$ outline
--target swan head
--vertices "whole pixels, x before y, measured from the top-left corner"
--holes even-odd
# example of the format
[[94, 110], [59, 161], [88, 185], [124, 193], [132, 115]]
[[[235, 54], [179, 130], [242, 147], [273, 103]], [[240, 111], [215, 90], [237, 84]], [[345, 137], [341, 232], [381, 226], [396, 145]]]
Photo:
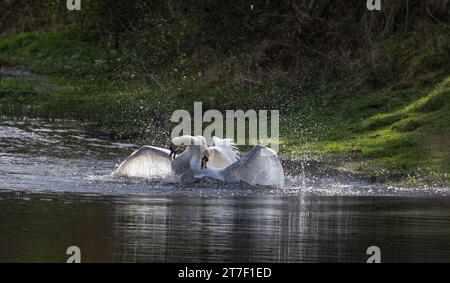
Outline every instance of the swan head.
[[206, 140], [203, 136], [196, 136], [185, 135], [181, 136], [172, 138], [171, 155], [175, 158], [177, 147], [183, 146], [188, 146], [190, 149], [190, 165], [192, 172], [196, 172], [201, 175], [205, 169], [209, 169], [209, 165], [211, 164], [211, 168], [219, 169], [228, 166], [231, 162], [222, 149], [216, 146], [208, 146]]
[[198, 147], [202, 152], [207, 146], [206, 139], [202, 136], [196, 136], [184, 135], [182, 136], [172, 138], [171, 144], [169, 148], [170, 151], [169, 158], [174, 159], [176, 158], [177, 152], [182, 146], [194, 147]]
[[183, 135], [185, 136], [175, 137], [172, 140], [172, 144], [175, 146], [185, 146], [189, 147], [190, 151], [190, 158], [189, 165], [194, 175], [200, 175], [203, 170], [208, 168], [208, 162], [210, 161], [214, 154], [209, 150], [207, 145], [206, 140], [203, 136], [197, 136]]
[[204, 154], [201, 160], [201, 169], [207, 169], [207, 164], [209, 160], [208, 156], [205, 154]]
[[169, 157], [170, 160], [175, 159], [177, 154], [178, 154], [177, 152], [180, 148], [182, 146], [176, 146], [172, 143], [169, 148], [170, 152]]

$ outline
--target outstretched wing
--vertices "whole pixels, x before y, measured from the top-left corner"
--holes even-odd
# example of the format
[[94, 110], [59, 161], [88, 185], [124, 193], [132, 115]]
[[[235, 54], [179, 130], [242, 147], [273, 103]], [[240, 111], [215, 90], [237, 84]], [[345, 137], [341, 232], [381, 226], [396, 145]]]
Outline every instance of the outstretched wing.
[[260, 145], [256, 145], [245, 155], [234, 163], [222, 170], [224, 178], [227, 182], [244, 182], [251, 185], [268, 186], [283, 188], [285, 181], [283, 169], [276, 153], [271, 149]]
[[213, 136], [214, 147], [220, 148], [221, 154], [222, 152], [231, 163], [232, 163], [238, 160], [240, 155], [239, 150], [233, 142], [232, 139], [221, 139], [217, 137]]
[[119, 166], [115, 173], [116, 175], [130, 177], [139, 177], [143, 178], [162, 177], [171, 174], [171, 163], [169, 155], [170, 151], [162, 148], [150, 146], [144, 146], [137, 150], [122, 162]]

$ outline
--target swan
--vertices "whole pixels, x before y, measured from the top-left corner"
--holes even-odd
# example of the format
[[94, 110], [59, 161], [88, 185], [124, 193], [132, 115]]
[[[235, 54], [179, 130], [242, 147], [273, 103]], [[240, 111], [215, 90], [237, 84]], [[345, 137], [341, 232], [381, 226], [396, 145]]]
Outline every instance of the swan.
[[255, 145], [252, 149], [238, 160], [225, 167], [220, 168], [207, 162], [205, 167], [205, 161], [211, 160], [211, 151], [206, 147], [202, 146], [192, 147], [191, 152], [191, 157], [189, 165], [194, 178], [202, 178], [204, 177], [229, 183], [234, 183], [243, 182], [251, 185], [277, 187], [283, 189], [285, 181], [283, 168], [277, 156], [276, 152], [271, 149], [261, 145]]
[[229, 183], [234, 183], [243, 182], [252, 185], [277, 187], [283, 189], [285, 181], [283, 169], [275, 151], [262, 145], [255, 145], [250, 151], [239, 159], [239, 152], [230, 139], [220, 139], [213, 136], [214, 146], [208, 146], [204, 137], [200, 136], [192, 136], [186, 135], [179, 137], [172, 138], [172, 143], [177, 146], [186, 145], [187, 147], [183, 153], [176, 157], [173, 149], [167, 149], [151, 146], [144, 146], [137, 150], [121, 163], [114, 174], [120, 176], [150, 178], [159, 177], [164, 177], [173, 174], [183, 177], [204, 178], [204, 177]]
[[239, 151], [233, 143], [231, 139], [221, 139], [213, 136], [214, 146], [208, 146], [204, 137], [200, 136], [186, 136], [176, 137], [172, 139], [172, 144], [177, 146], [186, 145], [186, 148], [180, 155], [176, 156], [176, 150], [173, 149], [173, 146], [169, 149], [153, 146], [143, 146], [134, 152], [121, 163], [115, 172], [116, 176], [147, 178], [163, 178], [173, 174], [182, 177], [192, 177], [192, 172], [189, 164], [192, 157], [192, 153], [194, 148], [200, 147], [208, 153], [209, 159], [208, 163], [217, 168], [223, 168], [238, 160], [239, 156]]

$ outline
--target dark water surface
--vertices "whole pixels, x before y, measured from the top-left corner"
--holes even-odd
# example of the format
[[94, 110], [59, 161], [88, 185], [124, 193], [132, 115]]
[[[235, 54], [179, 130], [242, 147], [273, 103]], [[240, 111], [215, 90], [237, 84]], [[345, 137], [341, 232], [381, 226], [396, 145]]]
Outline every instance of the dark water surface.
[[80, 246], [83, 262], [322, 262], [366, 262], [366, 248], [374, 245], [381, 248], [383, 262], [450, 262], [450, 196], [448, 188], [412, 188], [386, 187], [361, 182], [309, 176], [288, 176], [286, 189], [278, 190], [206, 182], [174, 183], [163, 181], [135, 180], [117, 178], [111, 174], [121, 161], [139, 145], [114, 143], [95, 137], [80, 124], [73, 122], [48, 123], [36, 121], [0, 123], [0, 262], [66, 262], [66, 249], [70, 246]]

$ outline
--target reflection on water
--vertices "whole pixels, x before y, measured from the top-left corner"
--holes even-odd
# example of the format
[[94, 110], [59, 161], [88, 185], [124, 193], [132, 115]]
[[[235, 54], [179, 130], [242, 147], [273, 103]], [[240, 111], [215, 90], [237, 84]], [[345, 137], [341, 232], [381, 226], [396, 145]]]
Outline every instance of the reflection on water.
[[373, 245], [381, 247], [383, 261], [437, 261], [450, 262], [450, 195], [446, 188], [390, 188], [353, 181], [345, 183], [324, 179], [289, 177], [286, 190], [270, 190], [237, 185], [203, 182], [177, 184], [142, 180], [119, 179], [111, 174], [121, 159], [127, 156], [136, 146], [109, 142], [89, 134], [78, 124], [71, 125], [35, 121], [31, 123], [0, 123], [0, 262], [15, 262], [42, 261], [65, 262], [67, 246], [80, 246], [84, 262], [287, 262], [308, 262], [338, 261], [366, 262], [366, 248]]
[[51, 261], [62, 262], [66, 260], [65, 249], [74, 244], [81, 248], [83, 262], [270, 262], [365, 262], [367, 246], [376, 245], [382, 249], [382, 261], [433, 262], [450, 262], [450, 201], [433, 198], [387, 197], [282, 196], [207, 197], [183, 195], [109, 196], [73, 194], [52, 194], [13, 192], [2, 192], [0, 196], [0, 261]]

